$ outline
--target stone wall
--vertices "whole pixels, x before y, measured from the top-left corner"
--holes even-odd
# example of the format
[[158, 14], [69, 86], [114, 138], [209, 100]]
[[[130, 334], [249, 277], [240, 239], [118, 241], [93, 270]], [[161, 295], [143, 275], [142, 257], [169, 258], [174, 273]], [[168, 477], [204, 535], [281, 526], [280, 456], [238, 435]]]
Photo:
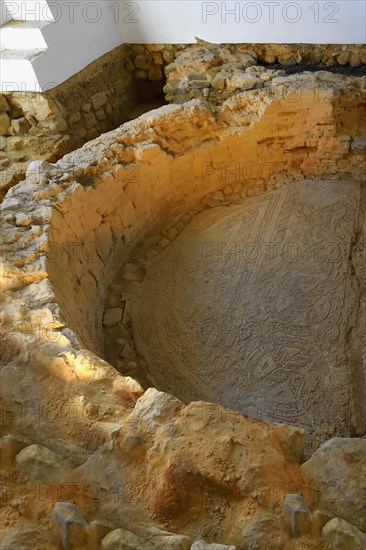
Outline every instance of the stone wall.
[[257, 88], [264, 88], [270, 85], [270, 81], [286, 75], [286, 72], [297, 72], [304, 71], [336, 66], [338, 70], [347, 63], [351, 63], [352, 67], [359, 67], [361, 63], [366, 61], [366, 48], [362, 46], [339, 47], [335, 46], [305, 45], [219, 45], [203, 43], [200, 43], [186, 47], [165, 70], [167, 81], [164, 89], [168, 102], [181, 103], [196, 98], [218, 104], [235, 94], [242, 91]]
[[[195, 101], [184, 106], [166, 106], [88, 144], [76, 152], [66, 156], [42, 175], [29, 173], [26, 182], [9, 191], [8, 198], [4, 204], [7, 226], [5, 233], [10, 240], [7, 259], [9, 285], [19, 286], [19, 303], [24, 303], [29, 292], [34, 293], [40, 308], [51, 302], [59, 304], [66, 322], [74, 324], [78, 342], [99, 354], [103, 353], [102, 318], [106, 289], [116, 270], [126, 259], [130, 250], [149, 233], [178, 215], [182, 215], [202, 202], [203, 207], [217, 204], [214, 194], [218, 191], [229, 200], [271, 189], [292, 177], [338, 177], [350, 175], [358, 180], [363, 178], [365, 138], [361, 112], [364, 78], [345, 78], [324, 73], [319, 77], [304, 75], [277, 79], [268, 89], [243, 92], [232, 98], [215, 112]], [[37, 300], [42, 287], [46, 303]], [[44, 254], [47, 249], [50, 253], [46, 267]], [[17, 257], [18, 249], [23, 250], [20, 263]], [[28, 287], [22, 285], [34, 280], [38, 282]], [[27, 253], [28, 245], [34, 251]]]
[[[354, 45], [350, 44], [346, 45], [332, 44], [251, 44], [252, 47], [257, 56], [259, 62], [268, 64], [277, 63], [286, 65], [307, 64], [320, 64], [325, 67], [329, 67], [349, 65], [356, 67], [366, 63], [366, 45]], [[247, 48], [248, 45], [234, 45], [233, 51], [239, 51]]]
[[101, 134], [116, 127], [127, 120], [136, 103], [136, 97], [131, 73], [125, 67], [126, 46], [121, 46], [110, 52], [93, 63], [61, 85], [42, 93], [12, 92], [0, 94], [0, 166], [3, 171], [0, 178], [0, 191], [4, 192], [23, 178], [30, 160], [41, 159], [54, 162], [70, 151]]
[[[223, 51], [228, 50], [233, 54], [242, 55], [247, 53], [252, 56], [261, 64], [272, 64], [277, 63], [285, 65], [310, 65], [319, 64], [326, 68], [330, 67], [350, 65], [352, 67], [358, 67], [366, 62], [366, 45], [296, 44], [229, 44], [215, 45], [210, 45]], [[126, 69], [133, 71], [134, 77], [139, 80], [161, 81], [164, 77], [164, 68], [175, 60], [186, 49], [194, 58], [194, 53], [203, 46], [210, 46], [207, 42], [198, 39], [197, 44], [132, 44], [127, 47]]]
[[[196, 100], [184, 105], [167, 105], [96, 139], [52, 165], [40, 162], [29, 167], [25, 181], [10, 189], [2, 205], [4, 279], [2, 313], [10, 318], [6, 335], [15, 334], [24, 343], [18, 357], [8, 359], [2, 370], [2, 396], [5, 402], [6, 436], [1, 442], [2, 455], [8, 462], [3, 505], [11, 526], [4, 529], [6, 545], [10, 549], [27, 543], [41, 549], [61, 548], [59, 532], [51, 517], [57, 500], [72, 502], [74, 524], [66, 533], [75, 547], [110, 548], [132, 541], [136, 550], [155, 537], [157, 548], [169, 547], [167, 530], [186, 535], [179, 548], [207, 548], [198, 538], [235, 545], [238, 550], [260, 542], [260, 547], [276, 550], [324, 549], [344, 533], [362, 547], [366, 522], [360, 505], [364, 439], [333, 439], [303, 465], [304, 438], [301, 430], [237, 414], [210, 403], [198, 402], [186, 406], [175, 398], [151, 388], [145, 394], [135, 380], [123, 376], [92, 352], [103, 354], [102, 316], [105, 294], [110, 281], [138, 243], [145, 242], [179, 220], [187, 212], [238, 200], [307, 177], [311, 178], [363, 180], [365, 168], [365, 139], [362, 112], [365, 79], [319, 74], [274, 79], [268, 89], [245, 90], [215, 109]], [[14, 493], [20, 486], [28, 491], [19, 504], [22, 514], [14, 515]], [[60, 509], [57, 516], [63, 536], [70, 523], [67, 505], [63, 524]], [[40, 407], [40, 416], [27, 423], [23, 415], [36, 413]], [[82, 522], [73, 508], [77, 503], [88, 522]], [[35, 488], [42, 488], [47, 496], [35, 499]], [[70, 484], [78, 490], [77, 494], [64, 494]]]
[[[180, 103], [199, 96], [199, 89], [203, 90], [208, 87], [213, 77], [219, 72], [227, 72], [232, 73], [235, 68], [240, 68], [251, 65], [279, 64], [288, 67], [299, 65], [307, 66], [334, 67], [341, 67], [347, 65], [356, 68], [366, 64], [366, 45], [278, 44], [210, 44], [197, 38], [197, 44], [160, 44], [128, 45], [125, 67], [132, 72], [141, 96], [150, 95], [153, 88], [157, 93], [162, 90], [167, 76], [167, 85], [164, 89], [167, 101]], [[221, 74], [221, 82], [216, 81], [215, 87], [219, 98], [226, 99], [220, 94], [224, 86]], [[189, 87], [197, 88], [189, 95], [187, 91], [187, 82], [192, 80]], [[202, 96], [211, 101], [216, 101], [214, 94]], [[214, 74], [207, 74], [207, 69], [215, 68]], [[238, 88], [240, 83], [236, 83], [233, 89]], [[147, 81], [151, 82], [147, 88]]]
[[[157, 100], [163, 104], [163, 89], [168, 74], [168, 83], [165, 89], [167, 101], [180, 103], [196, 97], [215, 102], [227, 98], [234, 90], [255, 87], [257, 80], [251, 75], [260, 76], [253, 71], [244, 83], [241, 75], [235, 75], [227, 87], [225, 78], [233, 76], [234, 69], [244, 64], [277, 63], [286, 65], [301, 64], [321, 64], [326, 67], [350, 64], [353, 68], [366, 63], [366, 46], [359, 45], [245, 44], [210, 46], [200, 40], [197, 45], [169, 44], [123, 45], [108, 53], [62, 84], [44, 93], [11, 92], [0, 94], [0, 201], [9, 188], [21, 180], [30, 161], [40, 159], [54, 162], [68, 152], [99, 135], [134, 117], [132, 113], [138, 103]], [[215, 71], [206, 73], [205, 49], [210, 51], [211, 60], [209, 64]], [[267, 71], [257, 82], [261, 84], [280, 73]]]

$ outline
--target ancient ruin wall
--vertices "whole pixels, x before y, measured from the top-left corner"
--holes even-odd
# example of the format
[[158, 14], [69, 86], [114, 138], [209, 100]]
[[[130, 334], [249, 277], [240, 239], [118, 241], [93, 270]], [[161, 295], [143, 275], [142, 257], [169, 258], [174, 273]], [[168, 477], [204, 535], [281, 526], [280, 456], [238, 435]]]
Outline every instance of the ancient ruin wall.
[[[290, 77], [272, 82], [270, 89], [242, 92], [215, 110], [195, 100], [185, 105], [164, 107], [97, 139], [53, 165], [32, 165], [25, 181], [10, 190], [2, 206], [5, 313], [11, 318], [12, 329], [27, 345], [21, 360], [27, 367], [4, 369], [5, 391], [6, 399], [25, 399], [39, 395], [51, 412], [63, 397], [73, 398], [85, 415], [71, 426], [60, 416], [57, 423], [26, 426], [6, 426], [13, 436], [18, 431], [25, 440], [13, 453], [23, 473], [19, 449], [25, 447], [24, 456], [35, 451], [32, 442], [66, 453], [54, 443], [55, 425], [58, 437], [80, 443], [91, 437], [88, 451], [92, 457], [75, 472], [41, 478], [45, 484], [66, 479], [105, 483], [106, 463], [116, 482], [124, 484], [123, 475], [130, 481], [122, 503], [103, 498], [96, 509], [90, 502], [76, 501], [89, 520], [107, 515], [115, 522], [102, 533], [125, 524], [125, 503], [136, 502], [136, 490], [144, 505], [143, 521], [157, 521], [172, 530], [189, 534], [192, 540], [204, 531], [206, 538], [240, 545], [253, 543], [252, 523], [262, 521], [263, 512], [268, 520], [263, 547], [299, 549], [303, 542], [293, 538], [283, 505], [287, 492], [302, 494], [314, 511], [326, 509], [326, 515], [312, 517], [318, 534], [330, 517], [344, 518], [364, 530], [364, 515], [358, 507], [363, 440], [332, 440], [324, 449], [333, 457], [337, 448], [347, 475], [354, 470], [351, 493], [347, 478], [337, 495], [329, 497], [340, 475], [336, 467], [334, 472], [320, 473], [324, 448], [302, 467], [303, 437], [300, 430], [282, 425], [274, 425], [231, 413], [212, 404], [192, 403], [186, 407], [171, 396], [149, 389], [129, 414], [142, 389], [132, 380], [118, 375], [116, 371], [82, 346], [103, 355], [102, 322], [104, 295], [108, 284], [135, 244], [170, 220], [198, 205], [215, 205], [217, 191], [231, 202], [307, 177], [363, 180], [365, 143], [362, 113], [364, 79], [347, 79], [324, 74], [316, 76]], [[112, 446], [117, 410], [122, 428]], [[37, 506], [49, 518], [51, 502]], [[31, 369], [26, 362], [31, 350], [37, 360]], [[101, 441], [111, 443], [112, 452], [97, 448]], [[308, 474], [315, 481], [317, 492], [308, 488]], [[34, 342], [40, 346], [43, 357], [36, 357]], [[39, 543], [42, 548], [55, 548], [57, 543]], [[309, 547], [319, 549], [318, 538]], [[28, 479], [40, 482], [27, 471]], [[208, 500], [202, 508], [202, 494]], [[149, 450], [163, 448], [164, 453]], [[210, 444], [204, 444], [202, 433]], [[95, 403], [101, 404], [96, 414]]]
[[[128, 44], [120, 46], [100, 58], [62, 84], [43, 93], [29, 93], [22, 90], [14, 90], [14, 84], [9, 82], [9, 91], [0, 95], [0, 201], [9, 188], [23, 178], [30, 160], [41, 159], [54, 163], [66, 153], [79, 147], [86, 142], [132, 118], [131, 113], [137, 103], [159, 99], [162, 103], [164, 85], [167, 77], [166, 100], [180, 103], [193, 98], [202, 98], [211, 100], [224, 99], [237, 89], [248, 89], [257, 83], [252, 78], [252, 86], [235, 79], [224, 92], [222, 75], [211, 83], [212, 79], [200, 62], [200, 51], [208, 45], [201, 41], [197, 45], [187, 44]], [[278, 63], [284, 68], [298, 65], [307, 66], [338, 67], [348, 66], [361, 68], [366, 62], [366, 47], [362, 45], [261, 44], [228, 44], [224, 45], [210, 45], [214, 58], [211, 62], [219, 72], [219, 66], [230, 61], [232, 73], [235, 67], [256, 64]], [[189, 90], [182, 90], [180, 84], [182, 76], [189, 79]], [[211, 86], [214, 93], [202, 96], [202, 92]]]
[[[86, 176], [90, 177], [89, 188], [81, 188], [71, 196], [63, 214], [55, 213], [51, 219], [50, 241], [62, 247], [65, 242], [76, 240], [90, 246], [91, 236], [101, 256], [91, 266], [81, 248], [79, 282], [75, 281], [73, 270], [66, 267], [67, 281], [59, 286], [50, 266], [50, 275], [67, 319], [77, 319], [77, 313], [73, 311], [73, 301], [65, 299], [71, 295], [78, 296], [79, 311], [83, 312], [82, 323], [100, 335], [101, 319], [100, 299], [104, 296], [105, 285], [130, 248], [165, 220], [195, 207], [204, 196], [227, 187], [230, 183], [230, 172], [239, 166], [240, 178], [236, 183], [242, 192], [246, 187], [255, 193], [265, 189], [271, 177], [280, 174], [298, 174], [321, 177], [347, 174], [358, 175], [361, 167], [361, 158], [357, 150], [359, 126], [354, 126], [355, 135], [344, 135], [344, 126], [335, 116], [335, 106], [341, 102], [341, 91], [330, 92], [329, 88], [320, 86], [315, 92], [304, 85], [298, 97], [299, 88], [291, 91], [291, 78], [286, 92], [284, 82], [270, 94], [244, 94], [232, 100], [214, 115], [209, 109], [196, 103], [182, 107], [167, 107], [143, 118], [137, 125], [131, 123], [119, 133], [113, 133], [105, 140], [99, 153], [107, 158], [100, 164], [89, 168], [78, 177], [81, 184], [87, 185]], [[84, 159], [94, 154], [93, 146], [83, 152]], [[351, 111], [359, 108], [356, 90]], [[91, 295], [85, 296], [84, 288], [90, 289]], [[68, 158], [60, 163], [67, 168]], [[293, 103], [291, 93], [299, 100]], [[82, 156], [78, 153], [73, 161]]]
[[[270, 188], [271, 180], [296, 175], [300, 177], [340, 177], [348, 174], [357, 179], [362, 178], [364, 140], [361, 136], [362, 126], [360, 111], [363, 79], [341, 79], [324, 74], [309, 81], [309, 76], [281, 78], [267, 91], [244, 92], [230, 99], [215, 112], [196, 101], [183, 106], [166, 106], [97, 139], [76, 152], [66, 156], [44, 177], [42, 186], [37, 174], [11, 191], [4, 205], [7, 224], [6, 230], [11, 239], [6, 258], [10, 285], [20, 286], [19, 298], [22, 302], [30, 292], [40, 308], [55, 301], [61, 308], [63, 319], [72, 324], [81, 344], [100, 354], [103, 350], [101, 325], [106, 287], [135, 244], [164, 221], [194, 208], [202, 198], [219, 190], [229, 193], [258, 193]], [[239, 170], [239, 179], [230, 180], [234, 169]], [[40, 283], [45, 290], [44, 300], [37, 289]], [[23, 284], [31, 281], [42, 281], [36, 286]], [[43, 254], [48, 250], [47, 265]], [[342, 83], [349, 88], [346, 93], [342, 87]]]
[[121, 46], [108, 53], [59, 86], [52, 88], [48, 91], [41, 93], [13, 90], [13, 85], [9, 82], [9, 91], [0, 95], [0, 167], [2, 171], [0, 178], [0, 193], [4, 191], [21, 180], [30, 161], [36, 159], [43, 159], [53, 163], [65, 154], [106, 131], [111, 130], [127, 120], [137, 101], [131, 73], [125, 68], [126, 46]]

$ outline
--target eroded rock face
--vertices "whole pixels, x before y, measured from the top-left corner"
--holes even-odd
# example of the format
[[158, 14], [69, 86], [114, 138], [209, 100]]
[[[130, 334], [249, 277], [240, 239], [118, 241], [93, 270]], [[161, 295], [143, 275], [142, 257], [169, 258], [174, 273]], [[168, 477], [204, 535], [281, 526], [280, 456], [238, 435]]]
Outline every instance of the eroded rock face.
[[359, 229], [360, 186], [352, 181], [334, 182], [304, 181], [246, 201], [242, 206], [212, 209], [196, 216], [180, 236], [153, 261], [132, 306], [133, 332], [139, 353], [146, 362], [158, 388], [173, 392], [186, 401], [201, 399], [215, 401], [234, 410], [276, 421], [282, 421], [304, 428], [315, 448], [332, 434], [348, 436], [351, 400], [357, 398], [344, 388], [352, 388], [355, 375], [350, 364], [346, 338], [350, 326], [354, 325], [353, 311], [357, 302], [352, 274], [351, 245]]
[[121, 529], [117, 529], [111, 532], [101, 541], [101, 550], [118, 550], [123, 549], [134, 550], [157, 550], [161, 548], [168, 550], [190, 550], [192, 540], [188, 537], [167, 532], [156, 528], [141, 524], [139, 525], [132, 525], [133, 532]]
[[351, 548], [354, 550], [361, 550], [366, 547], [366, 535], [350, 524], [343, 520], [338, 518], [334, 518], [325, 525], [323, 529], [323, 536], [325, 540], [333, 550], [347, 550]]
[[71, 465], [64, 461], [62, 457], [45, 447], [33, 444], [22, 449], [17, 455], [15, 459], [16, 464], [24, 477], [31, 482], [38, 482], [56, 480], [65, 475], [65, 471], [70, 470]]
[[87, 547], [87, 523], [81, 514], [78, 508], [74, 504], [66, 502], [58, 502], [55, 507], [53, 514], [55, 521], [58, 525], [60, 532], [62, 543], [65, 550], [75, 550]]
[[197, 541], [191, 546], [191, 550], [235, 550], [235, 547], [230, 545], [230, 546], [218, 544], [212, 543], [214, 544], [209, 544], [204, 541], [201, 539]]
[[302, 467], [303, 471], [313, 479], [318, 495], [316, 506], [327, 513], [347, 521], [366, 532], [366, 513], [365, 490], [366, 466], [366, 439], [335, 438], [324, 443]]

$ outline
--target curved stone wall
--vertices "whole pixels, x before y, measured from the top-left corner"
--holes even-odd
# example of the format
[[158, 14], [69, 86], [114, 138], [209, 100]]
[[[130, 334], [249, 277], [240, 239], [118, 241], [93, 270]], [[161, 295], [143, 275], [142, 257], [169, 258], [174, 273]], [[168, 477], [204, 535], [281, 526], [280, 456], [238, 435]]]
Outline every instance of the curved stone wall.
[[[61, 548], [58, 532], [51, 528], [51, 507], [60, 500], [77, 503], [89, 523], [78, 522], [76, 546], [108, 549], [133, 539], [136, 548], [160, 548], [176, 537], [173, 548], [206, 548], [197, 538], [230, 543], [243, 550], [258, 540], [259, 548], [300, 549], [302, 543], [315, 549], [336, 538], [340, 529], [351, 533], [362, 544], [365, 526], [359, 492], [364, 439], [334, 439], [323, 446], [335, 459], [331, 470], [324, 464], [322, 449], [303, 465], [304, 439], [301, 429], [258, 420], [226, 410], [214, 404], [199, 402], [185, 406], [180, 400], [151, 388], [146, 393], [134, 379], [122, 376], [100, 357], [104, 357], [103, 312], [109, 284], [139, 243], [166, 230], [187, 212], [238, 201], [302, 178], [351, 179], [362, 182], [365, 169], [363, 123], [360, 111], [364, 103], [364, 79], [319, 74], [277, 79], [264, 89], [239, 93], [215, 109], [197, 101], [163, 107], [96, 139], [53, 165], [38, 163], [30, 165], [26, 180], [11, 189], [2, 204], [3, 228], [3, 319], [8, 337], [16, 334], [21, 346], [17, 359], [10, 355], [2, 370], [3, 394], [7, 423], [1, 449], [20, 482], [25, 479], [26, 486], [79, 483], [84, 492], [73, 496], [58, 493], [38, 501], [35, 510], [30, 498], [22, 502], [23, 517], [16, 520], [22, 539], [6, 529], [6, 545], [16, 548], [26, 537], [43, 549]], [[37, 524], [41, 513], [45, 520], [34, 542], [28, 526]], [[38, 402], [42, 411], [35, 421], [24, 421], [33, 409]], [[3, 507], [11, 514], [13, 501], [7, 492]], [[85, 487], [92, 485], [100, 497], [86, 497]], [[354, 435], [362, 435], [365, 427], [355, 419]], [[184, 534], [184, 538], [156, 529], [157, 525]], [[17, 421], [19, 400], [24, 404], [22, 422]], [[335, 497], [331, 490], [341, 479], [341, 486]], [[294, 510], [301, 510], [301, 523]], [[63, 515], [56, 509], [61, 525]]]
[[[323, 73], [276, 79], [268, 89], [239, 93], [215, 110], [195, 100], [182, 106], [165, 106], [94, 140], [79, 150], [66, 156], [55, 165], [42, 168], [31, 166], [26, 180], [10, 192], [3, 206], [7, 232], [12, 233], [12, 243], [6, 257], [10, 287], [34, 280], [44, 288], [46, 302], [57, 302], [67, 323], [71, 325], [81, 344], [99, 354], [103, 353], [101, 324], [106, 288], [135, 245], [144, 237], [175, 217], [196, 207], [203, 198], [223, 189], [229, 201], [238, 195], [256, 194], [272, 188], [290, 177], [340, 177], [348, 174], [357, 179], [362, 178], [364, 141], [362, 137], [362, 87], [364, 78], [346, 78]], [[25, 292], [38, 293], [33, 285], [19, 290], [20, 300]], [[17, 257], [17, 248], [21, 249], [21, 262]]]

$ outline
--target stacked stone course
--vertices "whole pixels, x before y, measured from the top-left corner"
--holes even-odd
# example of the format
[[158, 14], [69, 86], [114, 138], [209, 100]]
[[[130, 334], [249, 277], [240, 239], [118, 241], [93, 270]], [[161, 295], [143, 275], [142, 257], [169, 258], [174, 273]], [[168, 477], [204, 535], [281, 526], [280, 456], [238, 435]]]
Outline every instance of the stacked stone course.
[[[54, 162], [70, 151], [139, 114], [135, 109], [138, 104], [155, 101], [155, 106], [163, 103], [163, 88], [168, 78], [165, 94], [167, 101], [180, 103], [196, 97], [218, 103], [237, 91], [263, 86], [267, 81], [284, 74], [280, 71], [266, 70], [250, 66], [265, 63], [278, 63], [284, 66], [316, 64], [326, 67], [350, 65], [354, 68], [366, 63], [366, 45], [253, 44], [211, 45], [199, 40], [197, 44], [138, 44], [122, 45], [93, 63], [61, 85], [42, 93], [30, 93], [13, 90], [11, 83], [9, 92], [0, 93], [0, 201], [8, 189], [23, 178], [29, 162], [38, 159]], [[210, 51], [212, 70], [202, 62], [206, 51]], [[143, 110], [152, 108], [151, 104]]]

